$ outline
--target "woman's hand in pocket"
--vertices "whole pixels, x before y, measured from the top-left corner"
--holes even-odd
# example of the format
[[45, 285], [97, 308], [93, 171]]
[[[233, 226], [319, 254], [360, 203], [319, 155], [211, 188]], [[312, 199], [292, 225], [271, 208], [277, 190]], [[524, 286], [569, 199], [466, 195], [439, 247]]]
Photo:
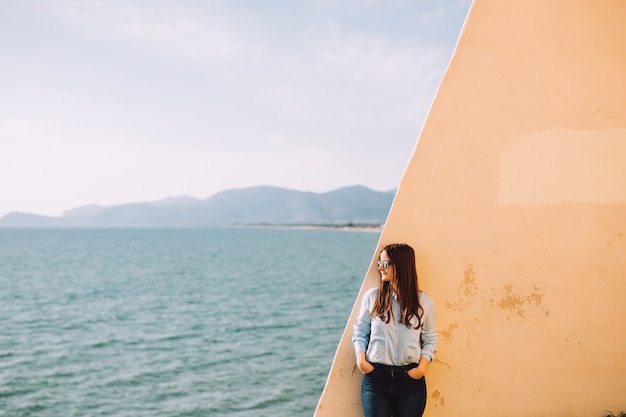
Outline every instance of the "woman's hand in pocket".
[[408, 371], [407, 372], [408, 376], [413, 379], [415, 379], [417, 380], [422, 378], [425, 374], [425, 372], [418, 367], [413, 368]]
[[374, 370], [374, 366], [369, 362], [367, 361], [365, 352], [358, 352], [357, 355], [356, 365], [363, 374], [367, 374], [372, 372]]
[[425, 374], [428, 367], [429, 362], [426, 358], [422, 357], [420, 360], [419, 365], [416, 367], [411, 369], [406, 373], [413, 379], [421, 379]]

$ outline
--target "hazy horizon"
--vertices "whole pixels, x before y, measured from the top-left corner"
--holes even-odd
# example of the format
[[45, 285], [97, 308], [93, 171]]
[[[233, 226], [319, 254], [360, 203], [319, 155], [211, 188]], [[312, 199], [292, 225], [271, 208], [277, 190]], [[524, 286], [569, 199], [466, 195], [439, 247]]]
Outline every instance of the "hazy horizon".
[[[360, 184], [355, 184], [343, 186], [327, 190], [318, 191], [302, 190], [297, 190], [292, 188], [275, 186], [270, 186], [262, 184], [243, 187], [231, 188], [218, 191], [204, 198], [200, 198], [188, 195], [171, 195], [165, 196], [151, 200], [143, 200], [120, 202], [121, 203], [103, 205], [96, 202], [79, 206], [67, 207], [59, 215], [49, 215], [33, 212], [21, 212], [15, 211], [0, 215], [0, 219], [10, 214], [25, 214], [49, 217], [62, 217], [69, 211], [91, 207], [96, 207], [105, 208], [123, 205], [154, 203], [172, 199], [192, 198], [200, 201], [204, 201], [222, 192], [226, 191], [259, 187], [274, 187], [287, 189], [292, 191], [303, 192], [312, 192], [317, 194], [321, 194], [337, 190], [354, 186], [364, 186]], [[365, 186], [365, 187], [377, 192], [384, 193], [395, 191], [396, 187], [384, 190], [378, 190]]]
[[0, 47], [4, 58], [0, 81], [3, 97], [0, 108], [0, 218], [13, 211], [59, 217], [65, 210], [94, 204], [107, 206], [182, 196], [205, 199], [223, 190], [263, 185], [318, 193], [358, 184], [379, 191], [396, 189], [418, 138], [420, 130], [453, 51], [471, 0], [406, 2], [398, 1], [313, 0], [306, 2], [205, 2], [188, 0], [180, 2], [125, 0], [78, 2], [71, 0], [6, 0], [0, 7]]

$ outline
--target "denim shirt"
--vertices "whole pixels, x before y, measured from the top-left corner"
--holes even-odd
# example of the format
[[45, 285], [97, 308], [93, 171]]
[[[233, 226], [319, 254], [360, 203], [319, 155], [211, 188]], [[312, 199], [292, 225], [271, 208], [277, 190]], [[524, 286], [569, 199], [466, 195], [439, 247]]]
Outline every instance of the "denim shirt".
[[[372, 317], [370, 313], [378, 294], [378, 288], [372, 288], [364, 294], [356, 323], [353, 327], [352, 341], [354, 345], [356, 353], [365, 351], [368, 362], [390, 365], [404, 365], [412, 363], [419, 363], [421, 357], [425, 357], [429, 362], [433, 361], [438, 341], [434, 300], [426, 293], [420, 291], [420, 304], [423, 309], [422, 325], [418, 330], [407, 326], [398, 320], [401, 315], [399, 303], [394, 292], [392, 306], [393, 316], [388, 324], [378, 317]], [[414, 316], [411, 323], [416, 324], [417, 320]]]

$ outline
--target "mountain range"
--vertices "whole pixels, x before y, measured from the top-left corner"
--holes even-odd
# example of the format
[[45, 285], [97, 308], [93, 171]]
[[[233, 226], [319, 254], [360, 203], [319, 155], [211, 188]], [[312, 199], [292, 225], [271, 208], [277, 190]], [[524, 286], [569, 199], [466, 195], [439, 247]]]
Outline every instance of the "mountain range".
[[60, 217], [51, 217], [25, 213], [10, 213], [0, 219], [0, 227], [178, 227], [238, 225], [380, 225], [385, 222], [395, 194], [395, 190], [384, 192], [375, 191], [363, 186], [356, 185], [323, 193], [305, 192], [270, 186], [260, 186], [222, 191], [204, 200], [188, 197], [172, 197], [153, 202], [136, 203], [112, 206], [91, 205], [68, 210]]

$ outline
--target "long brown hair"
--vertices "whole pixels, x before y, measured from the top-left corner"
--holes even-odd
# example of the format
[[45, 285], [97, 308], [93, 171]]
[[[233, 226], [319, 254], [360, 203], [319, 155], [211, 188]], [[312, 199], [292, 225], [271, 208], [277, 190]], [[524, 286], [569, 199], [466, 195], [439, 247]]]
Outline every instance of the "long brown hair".
[[417, 324], [413, 327], [416, 329], [420, 328], [422, 324], [423, 309], [420, 304], [419, 297], [419, 289], [414, 249], [405, 243], [387, 245], [380, 251], [386, 251], [392, 265], [395, 271], [393, 282], [379, 280], [379, 290], [378, 295], [371, 312], [371, 316], [378, 316], [388, 324], [393, 315], [392, 306], [394, 288], [400, 305], [401, 315], [399, 321], [409, 327], [411, 327], [411, 320], [417, 317]]

